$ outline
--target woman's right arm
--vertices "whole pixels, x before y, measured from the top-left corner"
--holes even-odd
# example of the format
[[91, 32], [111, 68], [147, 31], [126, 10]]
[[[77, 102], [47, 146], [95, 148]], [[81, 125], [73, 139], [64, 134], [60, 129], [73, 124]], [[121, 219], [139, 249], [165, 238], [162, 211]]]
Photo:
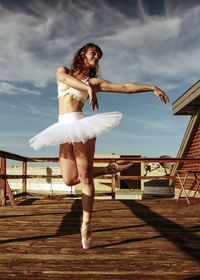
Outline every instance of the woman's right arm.
[[96, 106], [97, 110], [98, 110], [98, 102], [96, 97], [96, 93], [94, 91], [92, 87], [86, 84], [69, 74], [70, 70], [63, 66], [59, 66], [57, 70], [57, 81], [61, 82], [69, 86], [78, 90], [87, 92], [90, 100], [91, 109], [94, 110]]
[[63, 66], [59, 66], [57, 70], [57, 79], [58, 81], [63, 83], [69, 86], [70, 87], [74, 88], [78, 90], [86, 91], [87, 93], [89, 86], [84, 83], [76, 78], [69, 74], [70, 70]]

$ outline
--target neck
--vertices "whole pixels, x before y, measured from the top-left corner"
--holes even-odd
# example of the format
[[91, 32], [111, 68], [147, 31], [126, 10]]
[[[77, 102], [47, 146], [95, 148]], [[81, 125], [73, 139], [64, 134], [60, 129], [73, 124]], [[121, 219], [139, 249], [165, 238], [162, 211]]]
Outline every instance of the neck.
[[86, 67], [80, 72], [78, 72], [78, 71], [73, 74], [74, 76], [79, 78], [84, 79], [89, 77], [90, 68]]

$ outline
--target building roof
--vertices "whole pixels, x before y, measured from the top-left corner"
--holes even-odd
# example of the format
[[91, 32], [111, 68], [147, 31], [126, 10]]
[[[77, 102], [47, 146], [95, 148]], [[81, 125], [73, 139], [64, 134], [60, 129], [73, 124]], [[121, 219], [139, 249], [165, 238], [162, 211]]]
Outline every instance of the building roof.
[[199, 111], [200, 103], [200, 80], [196, 83], [190, 88], [181, 96], [172, 104], [172, 107], [173, 115], [193, 115], [198, 109]]
[[[200, 119], [200, 80], [196, 83], [183, 94], [174, 102], [172, 106], [173, 114], [176, 115], [191, 115], [191, 117], [181, 143], [177, 156], [179, 158], [186, 157], [187, 155], [188, 150], [191, 144], [192, 138], [193, 137]], [[172, 171], [170, 175], [172, 176], [174, 175], [176, 170], [180, 168], [181, 164], [179, 163], [175, 163], [173, 167]], [[171, 179], [170, 184], [170, 185], [174, 183], [173, 179], [172, 181]]]

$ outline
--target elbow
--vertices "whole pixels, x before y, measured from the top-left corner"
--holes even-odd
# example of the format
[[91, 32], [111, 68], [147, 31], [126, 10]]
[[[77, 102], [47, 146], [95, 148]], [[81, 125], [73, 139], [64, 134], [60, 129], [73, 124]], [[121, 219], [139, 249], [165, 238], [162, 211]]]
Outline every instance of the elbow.
[[70, 83], [71, 78], [70, 75], [66, 74], [65, 75], [63, 78], [63, 82], [66, 84]]
[[131, 92], [131, 90], [129, 84], [124, 84], [123, 88], [123, 92], [126, 94], [132, 93]]

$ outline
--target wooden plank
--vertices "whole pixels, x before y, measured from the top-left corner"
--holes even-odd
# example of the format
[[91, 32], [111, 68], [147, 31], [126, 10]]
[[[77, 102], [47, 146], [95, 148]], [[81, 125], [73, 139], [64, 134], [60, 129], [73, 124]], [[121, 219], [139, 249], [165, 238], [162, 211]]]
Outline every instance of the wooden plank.
[[23, 161], [22, 166], [22, 176], [23, 174], [22, 181], [22, 192], [26, 193], [27, 179], [26, 181], [27, 177], [27, 161]]
[[59, 158], [57, 157], [53, 158], [52, 156], [52, 158], [44, 157], [28, 157], [27, 160], [27, 162], [58, 162], [59, 160]]
[[196, 99], [200, 98], [199, 97], [200, 81], [199, 81], [196, 83], [183, 94], [172, 104], [173, 115], [184, 115], [186, 111], [187, 112], [190, 114], [191, 114], [195, 111], [190, 108], [190, 103]]
[[[45, 178], [45, 179], [47, 178], [58, 179], [62, 178], [62, 175], [9, 175], [11, 174], [4, 176], [6, 175], [0, 174], [0, 179], [4, 179], [6, 177], [8, 179], [26, 179], [30, 178], [28, 179], [35, 178]], [[96, 177], [94, 178], [97, 179], [112, 179], [112, 177], [113, 176], [109, 175], [102, 176], [104, 175]]]
[[173, 176], [119, 176], [119, 179], [124, 180], [143, 180], [141, 179], [147, 180], [151, 179], [160, 180], [175, 179], [177, 177]]
[[199, 271], [199, 261], [200, 239], [199, 232], [200, 204], [198, 199], [189, 206], [185, 203], [177, 204], [175, 200], [168, 200], [162, 199], [137, 201], [95, 200], [91, 224], [93, 237], [93, 249], [86, 251], [81, 249], [80, 234], [81, 214], [81, 200], [61, 200], [38, 199], [31, 201], [32, 205], [23, 205], [23, 199], [17, 208], [9, 207], [0, 208], [1, 229], [0, 234], [0, 275], [2, 280], [9, 279], [39, 279], [51, 280], [64, 279], [116, 279], [126, 279], [152, 280], [165, 279], [169, 280], [198, 279]]
[[25, 177], [22, 175], [12, 175], [8, 174], [10, 175], [4, 175], [6, 174], [2, 175], [4, 174], [0, 174], [0, 179], [21, 179]]
[[14, 198], [9, 185], [7, 179], [6, 181], [6, 192], [9, 198], [11, 205], [12, 206], [17, 206], [17, 205]]
[[9, 159], [20, 161], [25, 161], [26, 159], [27, 158], [20, 155], [12, 153], [5, 151], [0, 150], [0, 157], [3, 157]]
[[6, 204], [6, 159], [5, 157], [1, 157], [1, 173], [3, 177], [1, 178], [0, 176], [0, 198], [1, 198], [0, 202], [1, 206], [5, 206]]
[[[50, 178], [55, 179], [61, 179], [62, 177], [62, 175], [25, 175], [6, 175], [6, 178], [9, 179], [20, 179], [25, 178], [29, 179], [33, 178], [42, 179]], [[164, 176], [119, 176], [119, 179], [125, 180], [138, 180], [145, 179], [143, 180], [154, 179], [163, 179], [165, 180], [170, 179], [174, 179], [177, 177], [175, 176], [168, 176], [162, 175]], [[98, 176], [100, 177], [95, 177], [95, 179], [112, 179], [112, 177], [104, 176]], [[5, 175], [0, 175], [0, 178], [5, 178]]]
[[[134, 158], [128, 157], [123, 157], [123, 159], [114, 159], [118, 162], [122, 162], [128, 160], [128, 161], [137, 162], [193, 162], [200, 163], [200, 158], [166, 158], [168, 159], [160, 158], [138, 158], [132, 157]], [[28, 157], [27, 160], [29, 162], [58, 162], [59, 160], [59, 158], [46, 158], [48, 157], [41, 158], [43, 157], [34, 158]], [[104, 158], [96, 158], [95, 157], [94, 162], [108, 162], [113, 161], [113, 158], [106, 157]]]

